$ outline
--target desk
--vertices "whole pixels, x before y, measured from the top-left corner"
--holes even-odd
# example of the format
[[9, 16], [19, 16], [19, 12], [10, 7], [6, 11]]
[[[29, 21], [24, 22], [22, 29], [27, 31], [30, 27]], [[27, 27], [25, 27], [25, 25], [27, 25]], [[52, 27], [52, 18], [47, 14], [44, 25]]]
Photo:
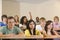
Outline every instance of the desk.
[[17, 36], [11, 37], [4, 37], [6, 36], [2, 37], [4, 36], [0, 37], [1, 40], [4, 39], [49, 39], [60, 38], [60, 35], [59, 37], [55, 36], [49, 37], [43, 37], [43, 38], [39, 36], [35, 36], [29, 37], [24, 36], [18, 37]]

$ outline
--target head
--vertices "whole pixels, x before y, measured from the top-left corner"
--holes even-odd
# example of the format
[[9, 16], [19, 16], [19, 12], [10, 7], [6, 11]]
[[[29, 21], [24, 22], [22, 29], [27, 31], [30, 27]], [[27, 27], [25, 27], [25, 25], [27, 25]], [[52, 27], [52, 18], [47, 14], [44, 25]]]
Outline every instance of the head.
[[35, 30], [36, 26], [35, 22], [33, 20], [29, 20], [27, 24], [27, 28], [30, 32], [30, 34], [32, 29], [34, 34], [35, 34]]
[[46, 23], [46, 19], [43, 17], [41, 17], [40, 20], [40, 25], [44, 27]]
[[8, 27], [11, 28], [15, 26], [15, 21], [14, 17], [10, 16], [9, 18], [8, 16], [8, 21], [7, 24], [8, 22]]
[[19, 18], [18, 15], [15, 15], [14, 18], [16, 22], [19, 22]]
[[36, 17], [36, 21], [39, 22], [39, 17]]
[[27, 24], [27, 28], [30, 29], [34, 29], [36, 26], [35, 22], [33, 20], [29, 20]]
[[2, 15], [2, 17], [1, 17], [3, 22], [6, 22], [7, 24], [7, 15]]
[[57, 23], [59, 22], [59, 17], [57, 16], [54, 17], [54, 22]]
[[46, 23], [45, 27], [46, 33], [48, 30], [52, 30], [53, 28], [53, 22], [50, 20], [49, 19]]
[[21, 24], [24, 25], [22, 24], [27, 24], [27, 17], [26, 16], [22, 16], [21, 20], [20, 21]]

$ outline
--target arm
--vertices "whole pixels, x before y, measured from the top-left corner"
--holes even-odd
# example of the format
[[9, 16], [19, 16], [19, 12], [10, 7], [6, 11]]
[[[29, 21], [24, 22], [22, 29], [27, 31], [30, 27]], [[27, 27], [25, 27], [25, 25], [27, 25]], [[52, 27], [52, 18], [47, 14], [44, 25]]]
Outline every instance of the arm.
[[30, 17], [30, 20], [32, 20], [32, 16], [30, 11], [29, 13]]
[[54, 34], [57, 35], [59, 34], [57, 32], [53, 30]]

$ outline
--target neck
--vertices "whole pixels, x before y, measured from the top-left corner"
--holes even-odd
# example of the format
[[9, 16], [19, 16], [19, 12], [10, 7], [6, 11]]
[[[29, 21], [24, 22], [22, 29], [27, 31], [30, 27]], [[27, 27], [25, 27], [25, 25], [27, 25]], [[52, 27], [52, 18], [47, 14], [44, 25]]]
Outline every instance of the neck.
[[8, 25], [8, 29], [10, 29], [10, 30], [14, 28], [9, 26]]

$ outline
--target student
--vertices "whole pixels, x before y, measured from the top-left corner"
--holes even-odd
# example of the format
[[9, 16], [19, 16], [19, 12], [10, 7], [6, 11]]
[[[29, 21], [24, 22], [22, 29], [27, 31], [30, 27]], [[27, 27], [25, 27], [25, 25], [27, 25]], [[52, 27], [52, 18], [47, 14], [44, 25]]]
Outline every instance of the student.
[[23, 35], [23, 31], [22, 33], [21, 29], [19, 29], [19, 28], [15, 26], [15, 19], [12, 17], [8, 17], [8, 23], [7, 21], [8, 25], [7, 26], [2, 28], [0, 31], [0, 36], [5, 36], [3, 35], [11, 37], [12, 36], [19, 36]]
[[59, 18], [60, 17], [56, 16], [55, 15], [53, 24], [54, 30], [60, 30], [60, 27]]
[[21, 17], [19, 27], [24, 31], [25, 31], [27, 23], [27, 21], [28, 21], [26, 16], [22, 16], [22, 19]]
[[[54, 35], [58, 36], [57, 32], [53, 30], [53, 22], [50, 20], [49, 19], [46, 23], [45, 28], [46, 34], [51, 37]], [[57, 39], [56, 39], [54, 40], [59, 40]], [[45, 40], [47, 40], [46, 38]], [[52, 40], [51, 38], [50, 40]]]
[[19, 19], [18, 15], [16, 15], [14, 16], [15, 22], [15, 26], [18, 26], [19, 28]]
[[[42, 37], [44, 36], [37, 30], [36, 29], [36, 25], [34, 21], [33, 20], [29, 20], [27, 24], [27, 29], [25, 31], [25, 36], [26, 36], [30, 37], [28, 36], [40, 35]], [[31, 40], [32, 40], [32, 39], [31, 38]]]
[[0, 26], [2, 27], [3, 26], [7, 26], [7, 15], [2, 15], [1, 20], [2, 18], [2, 22], [0, 22]]
[[40, 24], [38, 25], [36, 25], [36, 30], [39, 30], [45, 37], [46, 35], [46, 33], [44, 29], [46, 23], [46, 19], [43, 17], [41, 17], [40, 20]]
[[39, 17], [36, 17], [36, 25], [39, 25], [40, 24], [39, 19]]

